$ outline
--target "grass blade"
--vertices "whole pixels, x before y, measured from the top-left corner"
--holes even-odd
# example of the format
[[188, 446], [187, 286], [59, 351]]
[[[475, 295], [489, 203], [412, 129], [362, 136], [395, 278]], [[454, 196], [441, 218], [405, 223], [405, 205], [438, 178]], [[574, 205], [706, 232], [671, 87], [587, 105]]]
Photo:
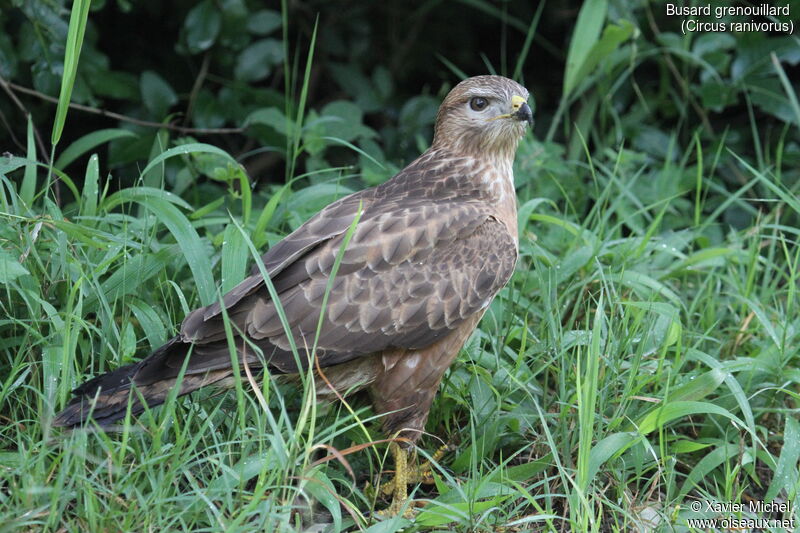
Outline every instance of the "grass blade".
[[[97, 214], [98, 194], [99, 170], [99, 161], [97, 155], [92, 155], [89, 161], [84, 181], [84, 185], [81, 196], [80, 207], [80, 215], [87, 217], [93, 217]], [[91, 221], [86, 221], [87, 224], [91, 224]]]
[[183, 254], [192, 273], [199, 297], [202, 305], [209, 305], [216, 300], [216, 285], [211, 270], [210, 262], [204, 251], [204, 247], [197, 232], [188, 219], [171, 203], [155, 198], [145, 198], [138, 202], [154, 213], [159, 220], [166, 226], [175, 239]]
[[241, 233], [237, 230], [236, 226], [229, 224], [224, 231], [224, 238], [222, 248], [221, 266], [222, 272], [221, 293], [226, 293], [244, 279], [248, 260], [248, 253], [247, 246]]
[[136, 137], [136, 134], [130, 131], [121, 129], [103, 129], [88, 134], [75, 141], [66, 148], [61, 153], [54, 163], [54, 167], [62, 170], [71, 163], [84, 154], [101, 145], [119, 138]]
[[75, 0], [72, 6], [65, 50], [64, 69], [57, 109], [52, 132], [51, 141], [52, 145], [58, 144], [62, 134], [75, 80], [88, 17], [91, 0]]
[[37, 159], [37, 154], [32, 119], [29, 114], [27, 126], [27, 152], [26, 157], [28, 161], [25, 165], [24, 173], [22, 183], [19, 190], [20, 197], [26, 206], [30, 208], [32, 205], [36, 190], [37, 173], [36, 170], [37, 165], [34, 163]]
[[792, 499], [797, 496], [798, 486], [798, 460], [800, 460], [800, 423], [791, 416], [787, 416], [785, 422], [785, 427], [783, 437], [783, 446], [780, 453], [774, 473], [773, 479], [765, 497], [765, 501], [771, 501], [783, 491]]
[[592, 49], [599, 39], [603, 25], [605, 21], [608, 7], [607, 0], [587, 0], [582, 6], [574, 29], [567, 56], [567, 63], [564, 77], [562, 99], [567, 99], [579, 81], [578, 76]]

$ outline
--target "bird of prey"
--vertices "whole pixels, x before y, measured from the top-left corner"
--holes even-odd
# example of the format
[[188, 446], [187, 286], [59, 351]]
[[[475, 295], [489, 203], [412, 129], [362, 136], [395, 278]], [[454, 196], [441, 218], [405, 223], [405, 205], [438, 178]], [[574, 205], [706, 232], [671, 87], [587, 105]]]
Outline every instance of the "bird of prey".
[[[316, 380], [317, 396], [330, 399], [359, 390], [368, 389], [376, 412], [383, 415], [383, 430], [397, 438], [391, 446], [396, 468], [389, 514], [402, 513], [413, 473], [407, 459], [412, 445], [421, 435], [440, 381], [499, 290], [510, 280], [518, 255], [516, 203], [512, 166], [518, 143], [533, 119], [526, 88], [508, 78], [490, 75], [468, 78], [453, 87], [439, 108], [431, 147], [386, 183], [336, 200], [270, 249], [261, 258], [288, 321], [285, 328], [259, 268], [216, 303], [191, 312], [182, 323], [179, 334], [144, 359], [92, 379], [74, 390], [75, 397], [53, 421], [60, 426], [79, 426], [92, 418], [101, 428], [125, 417], [129, 404], [134, 414], [164, 402], [175, 386], [182, 395], [212, 384], [229, 386], [233, 381], [232, 361], [224, 321], [229, 320], [239, 363], [266, 369], [273, 374], [296, 374], [311, 367], [327, 378]], [[341, 257], [323, 311], [323, 301], [338, 253]], [[294, 339], [299, 355], [292, 351], [289, 334]]]

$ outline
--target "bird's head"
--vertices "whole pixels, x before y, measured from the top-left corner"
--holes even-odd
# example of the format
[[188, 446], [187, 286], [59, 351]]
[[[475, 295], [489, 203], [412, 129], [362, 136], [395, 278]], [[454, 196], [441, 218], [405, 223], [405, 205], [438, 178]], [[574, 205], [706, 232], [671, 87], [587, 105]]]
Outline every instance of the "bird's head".
[[486, 75], [468, 78], [456, 85], [445, 98], [439, 109], [436, 119], [433, 146], [458, 153], [479, 154], [492, 157], [512, 158], [526, 127], [533, 124], [532, 110], [527, 102], [529, 94], [525, 88], [516, 82], [505, 77], [493, 75]]

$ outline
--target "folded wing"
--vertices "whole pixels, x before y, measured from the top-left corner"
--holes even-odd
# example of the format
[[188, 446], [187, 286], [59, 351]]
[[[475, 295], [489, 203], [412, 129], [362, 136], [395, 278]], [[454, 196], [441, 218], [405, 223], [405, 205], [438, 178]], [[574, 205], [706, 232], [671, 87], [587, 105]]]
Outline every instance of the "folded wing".
[[[427, 198], [405, 199], [400, 203], [382, 202], [352, 196], [328, 208], [265, 255], [263, 260], [276, 290], [304, 367], [313, 346], [320, 365], [326, 367], [393, 347], [417, 349], [428, 345], [486, 307], [512, 274], [517, 254], [515, 242], [503, 224], [493, 218], [479, 202], [433, 202]], [[237, 348], [256, 364], [264, 361], [280, 372], [297, 372], [298, 365], [276, 307], [259, 272], [245, 280], [224, 298], [225, 310], [237, 335]], [[231, 366], [221, 307], [217, 304], [191, 312], [181, 327], [181, 339], [194, 345], [186, 373], [200, 373]], [[325, 303], [324, 299], [336, 258], [342, 248], [347, 230], [361, 207], [361, 217], [342, 258]], [[181, 356], [166, 364], [177, 371], [184, 361]], [[324, 302], [326, 311], [320, 322]]]

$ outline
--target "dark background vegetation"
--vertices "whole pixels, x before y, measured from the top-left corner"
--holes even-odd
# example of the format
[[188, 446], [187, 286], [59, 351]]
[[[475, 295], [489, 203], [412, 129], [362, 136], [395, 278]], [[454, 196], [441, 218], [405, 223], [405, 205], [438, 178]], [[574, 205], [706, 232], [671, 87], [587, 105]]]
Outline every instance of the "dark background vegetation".
[[[285, 530], [318, 520], [331, 530], [424, 531], [444, 527], [467, 531], [692, 530], [688, 518], [718, 515], [690, 511], [689, 502], [796, 501], [800, 453], [800, 315], [797, 304], [800, 222], [800, 46], [796, 35], [766, 32], [680, 34], [680, 17], [667, 17], [663, 1], [315, 1], [262, 2], [239, 0], [92, 2], [71, 102], [62, 139], [51, 147], [72, 3], [65, 0], [0, 0], [0, 261], [0, 526], [33, 530]], [[172, 335], [188, 309], [207, 304], [244, 277], [252, 249], [264, 250], [336, 197], [386, 180], [429, 145], [435, 112], [444, 94], [463, 77], [489, 72], [514, 77], [530, 89], [537, 124], [521, 143], [515, 163], [521, 234], [518, 269], [448, 373], [432, 411], [421, 449], [433, 452], [443, 440], [456, 446], [436, 471], [437, 485], [418, 489], [414, 498], [432, 500], [413, 525], [401, 519], [374, 524], [370, 512], [385, 505], [364, 487], [385, 465], [380, 431], [366, 406], [299, 409], [289, 396], [310, 392], [264, 380], [265, 403], [240, 382], [235, 393], [175, 401], [131, 424], [131, 434], [55, 433], [49, 422], [76, 385], [92, 375], [141, 358]], [[339, 460], [317, 465], [322, 448], [347, 450], [354, 478]], [[789, 17], [755, 20], [798, 23], [800, 0], [791, 0]], [[302, 498], [316, 500], [319, 513], [303, 510]], [[750, 4], [712, 0], [710, 6]]]
[[[347, 132], [366, 153], [400, 166], [409, 161], [430, 138], [432, 121], [439, 99], [463, 74], [474, 75], [490, 72], [517, 76], [530, 89], [536, 104], [536, 138], [546, 138], [561, 98], [566, 55], [581, 2], [521, 2], [449, 1], [405, 2], [287, 2], [289, 48], [284, 56], [279, 2], [209, 1], [198, 2], [108, 1], [94, 2], [72, 101], [139, 119], [198, 128], [245, 127], [243, 134], [195, 134], [241, 157], [255, 181], [282, 182], [285, 178], [282, 133], [264, 124], [247, 123], [253, 112], [264, 108], [286, 109], [284, 59], [295, 69], [304, 64], [316, 20], [320, 26], [308, 89], [308, 107], [320, 111], [333, 101], [355, 102], [369, 130]], [[600, 146], [626, 140], [628, 147], [663, 157], [673, 132], [679, 147], [691, 143], [695, 134], [712, 143], [721, 139], [741, 155], [756, 155], [748, 125], [754, 117], [760, 125], [758, 134], [766, 144], [781, 136], [787, 120], [796, 121], [768, 55], [775, 52], [790, 78], [796, 77], [800, 52], [791, 36], [763, 33], [701, 33], [691, 42], [678, 36], [680, 17], [666, 17], [663, 2], [619, 2], [610, 2], [609, 21], [635, 21], [637, 37], [613, 59], [585, 74], [597, 84], [570, 105], [549, 139], [572, 147], [569, 155], [579, 155], [572, 124], [579, 116], [581, 103], [597, 95], [606, 101], [591, 121], [582, 128], [588, 142], [597, 141]], [[6, 80], [57, 98], [68, 19], [60, 2], [1, 2], [0, 73]], [[138, 139], [112, 142], [107, 164], [120, 184], [135, 180], [131, 164], [148, 156], [157, 130], [120, 123], [140, 134]], [[25, 112], [6, 97], [0, 103], [4, 119], [0, 144], [20, 151], [25, 137]], [[64, 144], [96, 129], [118, 126], [118, 121], [84, 112], [71, 113]], [[317, 147], [301, 157], [301, 169], [354, 162], [353, 150]], [[36, 125], [47, 123], [55, 106], [30, 95], [17, 94]], [[526, 48], [526, 37], [535, 21], [532, 44]], [[277, 151], [251, 153], [263, 146], [276, 147]], [[297, 77], [289, 97], [297, 97]], [[625, 84], [616, 83], [615, 75], [625, 76]], [[524, 63], [517, 72], [517, 62], [524, 52]], [[271, 115], [265, 122], [277, 122], [282, 118]], [[86, 158], [74, 162], [80, 169]]]

